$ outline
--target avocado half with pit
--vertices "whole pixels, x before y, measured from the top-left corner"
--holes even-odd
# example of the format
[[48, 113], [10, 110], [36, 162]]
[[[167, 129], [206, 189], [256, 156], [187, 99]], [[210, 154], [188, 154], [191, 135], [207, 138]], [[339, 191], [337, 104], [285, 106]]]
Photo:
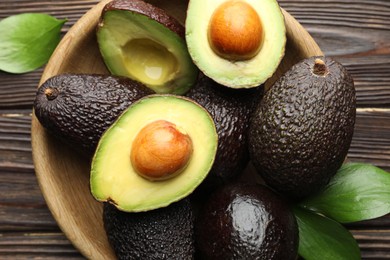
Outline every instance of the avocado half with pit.
[[190, 0], [187, 13], [186, 24], [186, 38], [189, 51], [194, 62], [202, 72], [220, 84], [233, 88], [249, 88], [259, 86], [274, 74], [284, 56], [286, 41], [286, 31], [284, 17], [276, 0]]
[[144, 84], [158, 93], [183, 94], [191, 88], [197, 79], [198, 70], [192, 61], [187, 49], [185, 38], [185, 29], [177, 20], [170, 16], [163, 10], [143, 1], [137, 0], [128, 1], [118, 0], [114, 0], [107, 4], [103, 9], [97, 29], [97, 39], [100, 51], [104, 61], [107, 67], [112, 74], [119, 76], [125, 76], [138, 81]]
[[218, 138], [213, 120], [205, 109], [190, 99], [172, 95], [152, 95], [142, 99], [130, 106], [102, 136], [92, 161], [90, 181], [92, 195], [99, 201], [106, 201], [115, 205], [118, 209], [128, 212], [137, 212], [150, 210], [166, 206], [187, 196], [204, 180], [213, 164], [217, 148]]

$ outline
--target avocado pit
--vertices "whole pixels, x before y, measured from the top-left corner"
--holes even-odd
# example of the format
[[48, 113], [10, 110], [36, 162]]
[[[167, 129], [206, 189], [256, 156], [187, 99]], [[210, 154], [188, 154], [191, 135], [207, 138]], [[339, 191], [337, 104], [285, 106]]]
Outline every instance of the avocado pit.
[[209, 43], [214, 52], [221, 57], [230, 60], [246, 60], [255, 56], [260, 50], [263, 40], [263, 28], [262, 23], [258, 14], [252, 6], [246, 2], [239, 0], [230, 0], [221, 4], [214, 12], [209, 23], [208, 34]]
[[142, 128], [135, 138], [132, 144], [131, 156], [131, 162], [137, 173], [141, 176], [150, 180], [165, 180], [173, 177], [180, 173], [186, 166], [190, 160], [193, 148], [191, 138], [174, 124], [165, 120], [158, 120], [148, 124]]

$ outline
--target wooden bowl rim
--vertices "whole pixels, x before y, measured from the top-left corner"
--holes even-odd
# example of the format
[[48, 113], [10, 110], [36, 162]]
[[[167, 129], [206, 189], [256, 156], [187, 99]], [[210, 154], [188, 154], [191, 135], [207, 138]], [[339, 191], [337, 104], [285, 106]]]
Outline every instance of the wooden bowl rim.
[[[52, 188], [49, 183], [45, 180], [46, 174], [45, 157], [41, 156], [49, 151], [37, 152], [44, 142], [40, 134], [36, 134], [37, 132], [44, 131], [43, 129], [33, 112], [32, 119], [31, 137], [32, 147], [33, 161], [38, 182], [41, 190], [49, 209], [53, 215], [58, 225], [67, 237], [72, 243], [85, 257], [95, 259], [103, 259], [107, 257], [107, 253], [112, 258], [113, 254], [109, 248], [107, 252], [94, 252], [96, 248], [86, 248], [91, 241], [87, 241], [87, 246], [83, 237], [80, 237], [76, 234], [78, 227], [68, 227], [61, 216], [58, 209], [61, 203], [61, 199], [55, 198], [52, 197]], [[112, 0], [103, 0], [93, 7], [80, 18], [80, 20], [73, 25], [63, 38], [52, 56], [42, 75], [39, 85], [40, 85], [50, 77], [56, 75], [60, 69], [60, 64], [57, 64], [57, 59], [64, 59], [62, 51], [64, 47], [68, 47], [69, 41], [75, 40], [75, 38], [78, 34], [87, 24], [80, 21], [92, 21], [96, 14], [101, 11], [105, 4]], [[300, 23], [293, 18], [288, 12], [282, 9], [286, 21], [290, 23], [286, 22], [287, 30], [296, 29], [299, 31], [300, 37], [304, 38], [308, 47], [308, 53], [311, 51], [315, 55], [323, 55], [323, 54], [318, 45]], [[288, 35], [289, 31], [286, 32]]]

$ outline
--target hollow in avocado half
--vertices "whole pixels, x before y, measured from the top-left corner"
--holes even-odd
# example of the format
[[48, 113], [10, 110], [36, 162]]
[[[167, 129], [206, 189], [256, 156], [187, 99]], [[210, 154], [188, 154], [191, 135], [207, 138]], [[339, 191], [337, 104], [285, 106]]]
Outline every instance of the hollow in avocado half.
[[284, 17], [276, 0], [190, 0], [187, 13], [186, 24], [186, 38], [189, 52], [194, 62], [204, 74], [221, 84], [233, 88], [249, 88], [259, 86], [272, 76], [284, 56], [286, 40], [286, 33]]
[[97, 29], [97, 39], [100, 51], [107, 67], [112, 74], [120, 76], [125, 76], [141, 82], [158, 93], [183, 94], [189, 90], [196, 81], [198, 70], [191, 60], [187, 48], [184, 35], [185, 33], [184, 27], [175, 19], [167, 14], [164, 10], [142, 1], [138, 0], [127, 1], [123, 0], [115, 0], [108, 3], [104, 8]]
[[213, 120], [205, 109], [190, 99], [171, 95], [152, 95], [142, 99], [130, 106], [104, 134], [101, 138], [92, 161], [90, 183], [93, 196], [99, 201], [110, 202], [122, 211], [131, 212], [146, 211], [166, 206], [187, 196], [204, 180], [213, 164], [217, 148], [218, 138]]

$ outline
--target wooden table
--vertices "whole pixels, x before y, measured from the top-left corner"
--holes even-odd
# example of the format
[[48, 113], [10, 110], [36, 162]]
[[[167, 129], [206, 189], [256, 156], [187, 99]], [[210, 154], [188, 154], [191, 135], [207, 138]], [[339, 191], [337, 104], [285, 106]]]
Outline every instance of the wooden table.
[[[354, 77], [358, 96], [358, 104], [356, 130], [348, 156], [352, 161], [372, 163], [390, 172], [390, 0], [340, 0], [336, 1], [328, 0], [317, 1], [309, 0], [279, 0], [281, 6], [291, 13], [313, 36], [326, 55], [334, 57], [345, 65]], [[13, 75], [0, 72], [0, 259], [8, 258], [17, 259], [35, 258], [78, 259], [84, 258], [73, 246], [60, 230], [47, 207], [41, 193], [35, 176], [31, 153], [30, 125], [32, 105], [42, 69], [22, 75]], [[0, 19], [15, 14], [27, 12], [39, 12], [51, 14], [58, 18], [68, 18], [63, 30], [64, 35], [79, 17], [98, 1], [86, 0], [50, 1], [0, 0]], [[390, 259], [390, 215], [378, 219], [350, 225], [350, 229], [358, 241], [365, 259]]]

